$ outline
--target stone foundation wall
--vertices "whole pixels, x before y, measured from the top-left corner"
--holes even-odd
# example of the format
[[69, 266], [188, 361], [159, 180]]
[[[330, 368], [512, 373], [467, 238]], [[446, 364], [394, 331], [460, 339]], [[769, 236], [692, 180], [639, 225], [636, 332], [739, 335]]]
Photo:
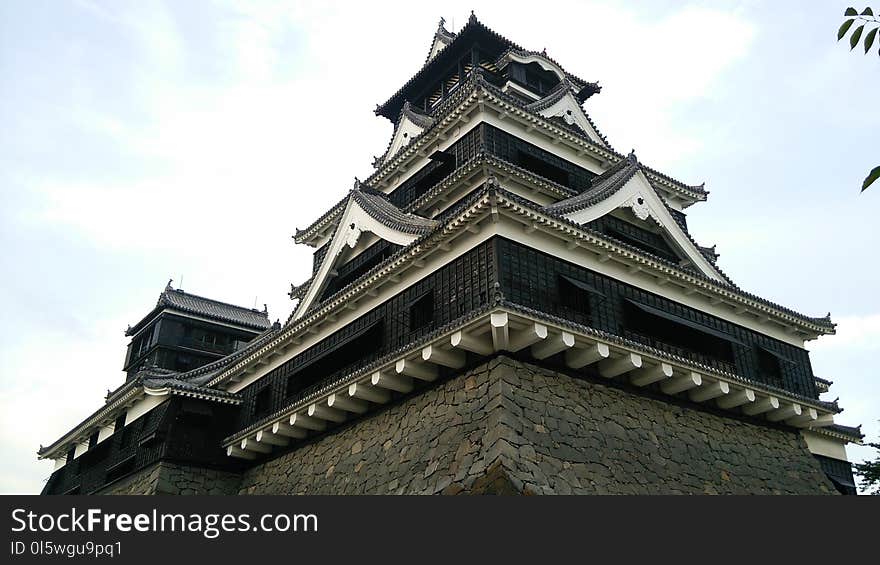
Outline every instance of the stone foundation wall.
[[241, 479], [240, 474], [166, 462], [159, 462], [107, 486], [96, 494], [123, 495], [183, 495], [206, 494], [215, 495], [236, 494]]
[[579, 379], [500, 357], [470, 372], [243, 473], [240, 489], [241, 494], [485, 494], [618, 494], [717, 493], [816, 494], [836, 492], [798, 432], [740, 420]]

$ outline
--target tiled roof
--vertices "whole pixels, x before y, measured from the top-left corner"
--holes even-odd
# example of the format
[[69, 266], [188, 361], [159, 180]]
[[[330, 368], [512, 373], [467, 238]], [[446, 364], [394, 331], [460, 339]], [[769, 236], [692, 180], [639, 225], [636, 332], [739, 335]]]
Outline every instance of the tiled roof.
[[423, 66], [430, 62], [431, 58], [431, 53], [435, 44], [439, 40], [446, 45], [447, 45], [453, 41], [457, 35], [456, 33], [450, 31], [445, 28], [445, 18], [440, 17], [438, 27], [432, 39], [432, 42], [425, 60]]
[[839, 424], [833, 424], [819, 429], [819, 430], [835, 434], [860, 441], [864, 438], [864, 434], [861, 431], [861, 426], [847, 426]]
[[640, 165], [634, 153], [617, 163], [600, 175], [592, 179], [590, 188], [579, 194], [544, 207], [545, 211], [556, 214], [568, 214], [589, 207], [610, 197], [626, 184], [640, 169]]
[[[433, 125], [434, 121], [433, 117], [423, 112], [408, 101], [406, 101], [395, 124], [394, 131], [382, 156], [374, 159], [373, 166], [378, 167], [382, 165], [386, 160], [394, 156], [389, 153], [397, 132], [405, 118], [423, 130]], [[403, 148], [402, 146], [398, 151]]]
[[288, 294], [291, 300], [301, 299], [306, 293], [314, 278], [315, 277], [311, 277], [306, 281], [299, 285], [291, 284], [291, 289]]
[[168, 308], [196, 315], [207, 317], [218, 321], [227, 322], [255, 330], [265, 330], [271, 326], [266, 309], [262, 311], [238, 306], [192, 294], [171, 287], [169, 283], [160, 295], [156, 306], [153, 311], [132, 327], [126, 330], [126, 335], [130, 336], [136, 333], [161, 310]]
[[[443, 51], [447, 51], [458, 43], [474, 33], [482, 33], [489, 43], [494, 43], [501, 53], [499, 59], [512, 52], [522, 55], [535, 55], [543, 57], [561, 69], [563, 68], [544, 52], [529, 51], [487, 27], [479, 21], [472, 12], [466, 25], [456, 34], [446, 32], [452, 40], [444, 47]], [[396, 92], [385, 102], [376, 108], [376, 114], [385, 116], [393, 120], [395, 112], [405, 100], [401, 99], [407, 89], [430, 72], [432, 67], [441, 68], [441, 63], [433, 64], [443, 57], [439, 56], [427, 59], [421, 69], [414, 75]], [[567, 72], [562, 70], [578, 89], [578, 96], [580, 101], [585, 100], [589, 95], [598, 92], [598, 85], [584, 80]], [[481, 46], [485, 47], [482, 42]]]
[[[413, 148], [419, 144], [423, 138], [432, 135], [435, 129], [445, 121], [440, 117], [457, 107], [464, 99], [481, 90], [510, 105], [539, 119], [551, 122], [538, 113], [528, 109], [522, 101], [504, 92], [486, 79], [482, 68], [477, 67], [469, 73], [466, 81], [458, 89], [435, 109], [432, 114], [435, 119], [434, 125], [426, 129], [412, 140], [408, 147]], [[667, 183], [672, 187], [673, 191], [699, 201], [706, 200], [708, 193], [703, 185], [688, 185], [645, 165], [641, 165], [653, 183], [657, 180]], [[594, 147], [614, 163], [627, 157], [613, 150], [603, 136], [606, 146], [593, 140], [579, 128], [562, 123], [552, 122], [566, 132], [571, 134], [583, 142]], [[398, 160], [406, 157], [405, 154], [416, 149], [403, 149], [397, 156], [384, 162], [363, 184], [374, 186], [391, 171], [395, 170]], [[335, 215], [336, 206], [305, 231], [309, 231], [324, 224], [324, 218]], [[298, 241], [302, 241], [307, 234], [297, 233]]]
[[[629, 156], [616, 164], [599, 176], [592, 179], [591, 187], [580, 194], [544, 207], [545, 212], [559, 216], [563, 216], [596, 204], [610, 197], [626, 184], [642, 167], [632, 151]], [[717, 256], [714, 252], [714, 247], [710, 248], [702, 247], [695, 241], [686, 228], [669, 207], [661, 196], [661, 200], [689, 240], [706, 259], [723, 279], [732, 286], [736, 287], [732, 280], [716, 265]]]
[[339, 216], [342, 212], [350, 197], [346, 195], [310, 225], [303, 229], [297, 229], [293, 237], [296, 243], [302, 243], [319, 231], [319, 229]]
[[833, 385], [833, 381], [819, 377], [814, 375], [814, 380], [816, 381], [817, 385], [820, 385], [826, 389], [826, 391]]
[[404, 212], [388, 200], [384, 194], [364, 186], [358, 185], [356, 189], [351, 191], [351, 196], [354, 200], [367, 214], [387, 227], [406, 233], [419, 235], [427, 233], [436, 228], [439, 222], [411, 213]]
[[[397, 231], [419, 236], [425, 235], [436, 229], [441, 223], [410, 212], [405, 212], [389, 201], [386, 195], [362, 184], [356, 178], [354, 187], [344, 201], [354, 200], [366, 214], [383, 225]], [[314, 276], [299, 286], [292, 285], [289, 295], [291, 299], [301, 299], [316, 281]], [[325, 256], [320, 264], [332, 259]], [[294, 318], [294, 311], [288, 321]]]
[[532, 111], [540, 111], [548, 108], [560, 100], [569, 92], [574, 88], [573, 83], [567, 78], [565, 78], [544, 97], [528, 104], [524, 107]]
[[[377, 105], [375, 113], [393, 119], [397, 110], [404, 101], [400, 99], [404, 92], [418, 80], [428, 73], [434, 65], [439, 68], [439, 61], [443, 57], [437, 56], [432, 59], [428, 59], [419, 71], [414, 75], [383, 104]], [[471, 33], [482, 32], [486, 34], [493, 40], [506, 47], [514, 47], [521, 50], [521, 47], [493, 31], [478, 21], [472, 11], [467, 23], [456, 35], [454, 39], [443, 50], [447, 51], [460, 40]]]
[[240, 402], [240, 398], [236, 395], [223, 390], [203, 386], [195, 382], [173, 377], [167, 377], [163, 378], [152, 378], [143, 380], [142, 383], [145, 388], [155, 390], [166, 390], [173, 392], [181, 393], [188, 396], [194, 396], [205, 399], [226, 402]]
[[552, 58], [544, 51], [540, 52], [523, 49], [515, 46], [511, 46], [496, 59], [496, 66], [500, 67], [501, 61], [507, 57], [511, 53], [522, 57], [531, 56], [535, 56], [540, 57], [551, 63], [560, 69], [564, 75], [563, 81], [568, 81], [570, 85], [575, 88], [577, 98], [581, 103], [591, 96], [601, 91], [601, 87], [595, 82], [588, 82], [564, 70], [560, 64]]
[[[515, 97], [509, 95], [485, 79], [482, 69], [476, 69], [473, 73], [475, 77], [474, 83], [477, 88], [481, 87], [494, 96], [515, 107], [542, 119], [546, 119], [538, 113], [530, 109], [521, 101]], [[692, 193], [699, 200], [705, 200], [709, 192], [705, 190], [705, 184], [689, 185], [646, 165], [642, 164], [643, 170], [687, 192]], [[623, 160], [627, 157], [590, 139], [580, 129], [569, 126], [566, 129], [574, 133], [585, 141], [608, 152], [617, 160]], [[590, 122], [595, 130], [595, 125], [590, 119]], [[435, 114], [440, 112], [439, 107]]]

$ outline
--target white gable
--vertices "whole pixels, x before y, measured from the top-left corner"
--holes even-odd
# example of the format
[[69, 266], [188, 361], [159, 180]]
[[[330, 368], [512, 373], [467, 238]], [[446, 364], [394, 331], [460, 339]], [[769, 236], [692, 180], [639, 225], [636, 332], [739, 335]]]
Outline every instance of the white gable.
[[726, 281], [715, 267], [699, 250], [671, 215], [661, 198], [653, 188], [641, 170], [638, 170], [626, 184], [609, 197], [591, 206], [563, 215], [568, 219], [579, 224], [585, 224], [620, 209], [629, 209], [640, 220], [652, 221], [662, 229], [677, 250], [705, 275], [719, 281]]
[[570, 125], [576, 124], [585, 132], [591, 140], [603, 146], [607, 147], [606, 143], [599, 134], [590, 122], [582, 108], [571, 91], [569, 91], [561, 98], [549, 107], [544, 109], [539, 112], [542, 116], [549, 118], [554, 117], [561, 117], [564, 121]]
[[381, 160], [386, 161], [392, 158], [402, 149], [406, 146], [416, 137], [424, 131], [424, 129], [410, 120], [408, 116], [404, 113], [401, 118], [399, 123], [395, 130], [391, 143], [388, 150]]
[[451, 42], [437, 34], [435, 37], [428, 56], [428, 61], [432, 60], [441, 51]]
[[378, 237], [397, 245], [407, 246], [420, 236], [398, 231], [378, 221], [364, 211], [362, 207], [351, 197], [331, 240], [327, 243], [329, 247], [326, 255], [307, 292], [297, 306], [293, 318], [297, 319], [305, 313], [318, 297], [325, 287], [331, 272], [340, 259], [346, 248], [354, 249], [364, 232], [372, 233]]

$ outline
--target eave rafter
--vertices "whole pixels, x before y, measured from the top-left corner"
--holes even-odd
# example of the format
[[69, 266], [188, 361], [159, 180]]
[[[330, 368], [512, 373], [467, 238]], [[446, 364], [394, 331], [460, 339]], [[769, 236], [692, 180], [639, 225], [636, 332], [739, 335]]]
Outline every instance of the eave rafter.
[[686, 360], [646, 346], [511, 304], [501, 303], [489, 310], [476, 313], [472, 318], [458, 321], [409, 346], [333, 382], [229, 437], [223, 443], [229, 456], [247, 459], [256, 459], [304, 438], [360, 416], [391, 400], [395, 394], [411, 392], [417, 384], [435, 381], [444, 368], [460, 369], [466, 366], [468, 353], [484, 356], [529, 349], [533, 357], [539, 360], [562, 354], [567, 367], [576, 370], [594, 366], [599, 377], [626, 381], [636, 388], [652, 385], [663, 394], [682, 397], [694, 403], [711, 404], [719, 408], [801, 429], [819, 429], [833, 424], [833, 416], [840, 410], [835, 404], [794, 396], [787, 392]]

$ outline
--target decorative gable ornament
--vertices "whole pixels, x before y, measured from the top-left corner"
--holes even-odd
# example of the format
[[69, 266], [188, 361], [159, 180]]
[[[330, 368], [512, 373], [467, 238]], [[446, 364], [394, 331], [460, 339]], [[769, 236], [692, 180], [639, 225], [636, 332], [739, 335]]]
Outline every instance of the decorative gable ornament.
[[645, 221], [649, 218], [653, 220], [660, 228], [664, 228], [664, 224], [658, 215], [649, 204], [645, 195], [639, 191], [634, 194], [621, 204], [620, 208], [629, 208], [639, 220]]

